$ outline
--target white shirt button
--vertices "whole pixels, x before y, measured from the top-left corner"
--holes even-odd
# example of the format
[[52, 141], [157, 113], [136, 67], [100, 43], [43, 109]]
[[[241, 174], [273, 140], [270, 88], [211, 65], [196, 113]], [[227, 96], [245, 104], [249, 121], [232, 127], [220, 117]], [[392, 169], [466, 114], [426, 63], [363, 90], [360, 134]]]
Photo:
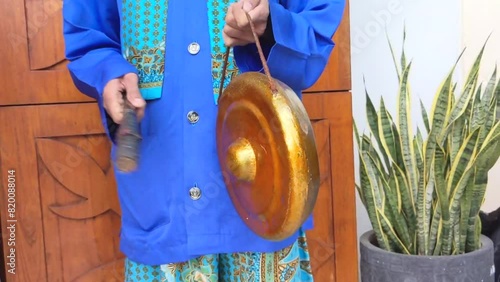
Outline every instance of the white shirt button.
[[198, 43], [194, 42], [190, 43], [192, 44], [189, 44], [188, 48], [188, 52], [193, 55], [195, 55], [199, 53], [200, 49], [200, 45]]
[[192, 124], [194, 124], [198, 122], [199, 120], [199, 115], [198, 113], [194, 111], [190, 111], [189, 113], [188, 111], [187, 117], [188, 121]]
[[201, 198], [201, 190], [197, 187], [192, 187], [189, 191], [190, 196], [192, 200], [197, 200]]

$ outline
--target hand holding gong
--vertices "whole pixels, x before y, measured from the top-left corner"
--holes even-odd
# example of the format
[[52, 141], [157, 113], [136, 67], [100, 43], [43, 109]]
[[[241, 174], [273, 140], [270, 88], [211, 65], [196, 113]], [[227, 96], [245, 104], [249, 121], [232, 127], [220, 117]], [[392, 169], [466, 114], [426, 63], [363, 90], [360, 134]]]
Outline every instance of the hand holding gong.
[[[268, 240], [279, 241], [289, 237], [296, 232], [311, 214], [315, 205], [318, 194], [320, 182], [318, 155], [312, 125], [305, 109], [296, 92], [284, 83], [272, 77], [261, 46], [255, 22], [249, 12], [240, 9], [246, 19], [261, 60], [265, 74], [258, 72], [247, 72], [236, 76], [223, 91], [224, 80], [231, 48], [227, 48], [225, 56], [219, 92], [218, 111], [216, 126], [217, 152], [226, 187], [237, 212], [245, 224], [255, 233]], [[242, 36], [238, 39], [230, 38], [225, 43], [229, 45], [250, 41]], [[231, 31], [231, 16], [225, 29]], [[239, 28], [244, 25], [240, 22]]]
[[225, 45], [230, 47], [248, 45], [246, 44], [255, 43], [255, 41], [246, 12], [250, 16], [255, 28], [255, 34], [260, 37], [266, 29], [269, 15], [269, 4], [268, 0], [242, 0], [229, 6], [226, 17], [226, 24], [223, 30], [223, 37]]

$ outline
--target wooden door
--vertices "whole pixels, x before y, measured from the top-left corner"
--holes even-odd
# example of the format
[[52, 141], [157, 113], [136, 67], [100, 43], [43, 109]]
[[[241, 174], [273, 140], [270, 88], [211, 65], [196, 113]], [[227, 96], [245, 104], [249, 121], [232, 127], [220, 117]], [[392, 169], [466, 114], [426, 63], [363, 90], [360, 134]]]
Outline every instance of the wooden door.
[[[114, 176], [108, 160], [110, 145], [104, 134], [96, 103], [78, 92], [74, 87], [67, 72], [64, 57], [62, 31], [61, 0], [24, 0], [14, 1], [0, 0], [0, 33], [6, 38], [0, 42], [0, 158], [0, 211], [3, 254], [0, 260], [4, 260], [0, 269], [2, 281], [36, 282], [77, 281], [123, 281], [123, 255], [119, 250], [120, 210], [116, 196]], [[318, 281], [357, 281], [357, 256], [355, 229], [354, 193], [352, 172], [350, 95], [347, 88], [340, 94], [327, 92], [346, 87], [346, 79], [338, 79], [332, 84], [331, 77], [338, 76], [338, 71], [350, 71], [344, 59], [350, 52], [338, 47], [323, 78], [307, 94], [304, 101], [312, 119], [320, 155], [322, 184], [321, 191], [315, 211], [316, 227], [308, 233], [312, 264]], [[347, 12], [341, 30], [337, 36], [336, 42], [346, 42], [349, 37]]]
[[[0, 0], [0, 33], [7, 38], [0, 42], [0, 119], [1, 201], [0, 208], [4, 263], [7, 281], [31, 282], [54, 281], [120, 281], [112, 278], [121, 276], [123, 255], [118, 251], [118, 239], [120, 223], [119, 210], [115, 192], [115, 185], [108, 158], [109, 144], [106, 140], [95, 102], [75, 90], [67, 71], [63, 48], [61, 0], [26, 0], [14, 1]], [[7, 229], [10, 225], [16, 228]]]
[[315, 85], [305, 91], [303, 101], [313, 125], [320, 159], [321, 181], [320, 191], [314, 212], [314, 216], [316, 224], [314, 229], [308, 233], [308, 239], [311, 255], [311, 262], [316, 281], [358, 282], [358, 262], [355, 194], [354, 177], [352, 98], [351, 91], [349, 5], [348, 0], [342, 22], [334, 38], [336, 46], [332, 53], [327, 67]]

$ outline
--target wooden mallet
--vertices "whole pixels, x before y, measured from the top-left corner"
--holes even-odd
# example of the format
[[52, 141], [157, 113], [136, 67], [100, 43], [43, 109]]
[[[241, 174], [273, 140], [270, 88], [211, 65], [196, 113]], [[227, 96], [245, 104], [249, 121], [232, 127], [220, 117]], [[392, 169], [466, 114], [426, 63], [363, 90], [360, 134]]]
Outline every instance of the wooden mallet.
[[124, 102], [123, 115], [123, 119], [118, 129], [116, 137], [117, 148], [116, 155], [116, 165], [119, 171], [124, 172], [132, 172], [137, 168], [139, 160], [139, 149], [142, 138], [140, 134], [139, 123], [134, 106], [130, 103], [126, 97], [126, 92], [123, 96]]

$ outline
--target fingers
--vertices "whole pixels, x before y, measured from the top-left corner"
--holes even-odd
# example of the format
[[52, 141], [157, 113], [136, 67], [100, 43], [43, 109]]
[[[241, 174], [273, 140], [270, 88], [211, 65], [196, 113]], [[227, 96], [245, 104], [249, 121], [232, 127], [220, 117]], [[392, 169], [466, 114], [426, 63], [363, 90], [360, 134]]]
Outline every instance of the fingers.
[[250, 12], [251, 10], [259, 5], [261, 1], [259, 0], [240, 0], [241, 3], [242, 1], [242, 7], [245, 12]]
[[254, 41], [250, 28], [247, 16], [243, 8], [243, 5], [252, 5], [244, 1], [240, 1], [229, 6], [226, 16], [226, 24], [223, 30], [223, 36], [224, 42], [226, 46], [243, 46], [248, 44]]
[[243, 4], [247, 2], [240, 2], [242, 1], [235, 3], [228, 8], [228, 10], [226, 18], [226, 24], [231, 27], [235, 29], [243, 31], [249, 27], [249, 23], [245, 12], [243, 9]]
[[103, 106], [115, 123], [120, 124], [123, 117], [123, 94], [124, 89], [120, 79], [114, 79], [109, 81], [105, 87], [103, 93]]
[[250, 16], [255, 27], [256, 36], [261, 36], [266, 28], [269, 12], [269, 6], [268, 1], [262, 0], [240, 0], [240, 1], [229, 6], [226, 16], [226, 24], [223, 30], [223, 38], [226, 46], [241, 46], [246, 45], [255, 41], [247, 15], [247, 11]]
[[239, 41], [249, 43], [255, 40], [252, 33], [248, 31], [242, 31], [238, 29], [232, 27], [228, 25], [226, 25], [223, 30], [223, 34], [228, 35], [226, 36], [235, 40], [235, 41]]
[[233, 47], [236, 46], [244, 46], [250, 43], [249, 41], [239, 39], [228, 36], [224, 31], [223, 34], [223, 38], [225, 46]]
[[143, 118], [146, 104], [145, 100], [143, 99], [138, 87], [138, 78], [136, 74], [130, 73], [120, 78], [114, 79], [108, 82], [103, 91], [103, 106], [115, 123], [120, 124], [123, 118], [123, 112], [124, 104], [123, 93], [127, 93], [127, 99], [134, 108], [136, 108], [136, 114], [139, 121]]
[[145, 109], [146, 103], [141, 94], [138, 87], [138, 78], [136, 74], [130, 73], [132, 74], [126, 74], [122, 79], [122, 83], [126, 92], [127, 96], [127, 100], [131, 103], [132, 106], [136, 108], [136, 114], [139, 121], [143, 118]]
[[254, 0], [240, 0], [241, 4], [241, 8], [246, 20], [243, 23], [248, 26], [248, 21], [245, 13], [248, 13], [254, 23], [259, 22], [267, 21], [267, 19], [269, 12], [269, 5], [268, 1]]
[[265, 6], [264, 4], [260, 5], [248, 12], [249, 15], [257, 29], [261, 26], [262, 26], [262, 23], [267, 23], [267, 21], [269, 14], [269, 6]]

